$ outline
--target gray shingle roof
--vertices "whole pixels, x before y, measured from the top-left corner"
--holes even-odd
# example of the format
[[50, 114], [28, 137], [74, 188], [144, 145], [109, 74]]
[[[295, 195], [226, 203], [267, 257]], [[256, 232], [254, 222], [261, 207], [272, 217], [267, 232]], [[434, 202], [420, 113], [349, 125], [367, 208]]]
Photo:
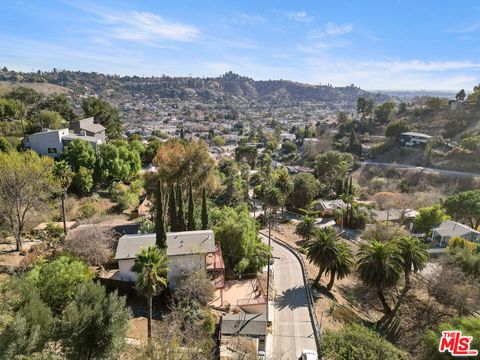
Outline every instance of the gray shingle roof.
[[[199, 231], [191, 231], [167, 233], [167, 256], [185, 255], [190, 254], [207, 253], [211, 253], [215, 252], [215, 244], [213, 231], [209, 230], [203, 230]], [[139, 234], [122, 236], [119, 240], [115, 257], [116, 260], [123, 259], [131, 259], [136, 257], [142, 247], [154, 246], [156, 241], [156, 235], [154, 234]]]
[[99, 133], [106, 130], [106, 128], [100, 124], [97, 124], [93, 123], [95, 124], [82, 125], [81, 124], [80, 129], [93, 133]]
[[115, 258], [116, 260], [125, 259], [132, 259], [136, 258], [142, 247], [146, 248], [150, 246], [155, 246], [156, 238], [155, 234], [140, 234], [138, 235], [125, 235], [120, 238], [118, 242]]
[[480, 232], [477, 231], [467, 226], [457, 222], [450, 220], [444, 220], [438, 227], [433, 229], [441, 236], [455, 237], [457, 236], [461, 237], [471, 233], [478, 235], [480, 235]]
[[237, 314], [227, 314], [222, 316], [221, 327], [221, 335], [236, 335], [259, 336], [266, 336], [267, 332], [266, 325], [266, 318], [264, 314], [252, 314], [241, 312]]
[[212, 230], [202, 230], [198, 231], [189, 231], [181, 232], [167, 233], [167, 255], [170, 256], [201, 253], [210, 253], [215, 252], [215, 245], [214, 234]]

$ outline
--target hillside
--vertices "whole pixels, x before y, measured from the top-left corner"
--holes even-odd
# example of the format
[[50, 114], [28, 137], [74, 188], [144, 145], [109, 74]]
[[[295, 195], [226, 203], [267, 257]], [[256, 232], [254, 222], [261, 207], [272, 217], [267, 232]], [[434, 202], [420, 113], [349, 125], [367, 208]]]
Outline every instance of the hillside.
[[33, 83], [24, 82], [0, 81], [0, 95], [4, 94], [16, 88], [23, 87], [29, 88], [47, 96], [51, 95], [55, 93], [67, 93], [71, 92], [71, 90], [63, 86], [47, 83], [31, 82]]
[[241, 101], [253, 101], [262, 103], [279, 104], [285, 105], [289, 103], [306, 102], [321, 103], [330, 108], [334, 108], [339, 105], [345, 108], [354, 108], [358, 97], [362, 96], [373, 99], [377, 102], [382, 102], [388, 100], [389, 96], [378, 93], [370, 93], [352, 85], [345, 87], [334, 87], [330, 85], [312, 85], [299, 83], [286, 80], [277, 80], [257, 81], [250, 78], [231, 73], [227, 73], [220, 77], [211, 78], [179, 77], [170, 77], [166, 76], [156, 77], [121, 76], [82, 72], [64, 71], [22, 73], [0, 69], [0, 80], [20, 80], [22, 84], [41, 82], [58, 85], [73, 90], [76, 95], [87, 95], [94, 94], [101, 95], [115, 93], [117, 97], [123, 95], [140, 95], [150, 97], [158, 97], [166, 99], [195, 100], [202, 101], [219, 100], [231, 98]]

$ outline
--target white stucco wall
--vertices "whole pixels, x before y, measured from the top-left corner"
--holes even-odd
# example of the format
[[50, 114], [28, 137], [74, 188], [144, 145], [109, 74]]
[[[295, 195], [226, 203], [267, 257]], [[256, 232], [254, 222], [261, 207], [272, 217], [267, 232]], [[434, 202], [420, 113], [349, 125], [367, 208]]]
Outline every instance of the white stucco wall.
[[137, 278], [137, 275], [131, 269], [135, 262], [135, 260], [133, 259], [123, 259], [125, 260], [120, 260], [118, 261], [119, 265], [119, 280], [122, 280], [135, 282]]
[[[31, 149], [38, 153], [38, 154], [51, 156], [53, 157], [57, 157], [63, 152], [63, 148], [62, 137], [68, 134], [68, 129], [60, 129], [62, 130], [54, 131], [44, 132], [33, 134], [28, 136], [28, 143]], [[47, 152], [49, 148], [56, 148], [56, 154]]]
[[[204, 272], [206, 267], [204, 254], [191, 254], [189, 255], [169, 256], [168, 270], [167, 277], [170, 288], [174, 288], [179, 278], [183, 272], [189, 272], [202, 270]], [[118, 279], [128, 281], [135, 282], [137, 278], [136, 274], [131, 269], [135, 262], [135, 259], [125, 259], [121, 260], [118, 260], [119, 268], [119, 274]]]
[[179, 278], [182, 274], [182, 272], [189, 272], [202, 270], [205, 271], [205, 254], [188, 254], [190, 255], [185, 255], [169, 256], [168, 273], [168, 280], [170, 288], [174, 288]]

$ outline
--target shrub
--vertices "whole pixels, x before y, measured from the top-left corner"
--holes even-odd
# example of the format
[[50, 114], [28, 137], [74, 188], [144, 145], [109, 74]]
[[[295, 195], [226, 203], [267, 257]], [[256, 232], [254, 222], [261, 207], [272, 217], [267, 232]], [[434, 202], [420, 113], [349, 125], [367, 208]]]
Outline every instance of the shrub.
[[354, 359], [378, 359], [401, 360], [406, 360], [410, 358], [406, 353], [399, 349], [389, 342], [381, 337], [375, 332], [363, 326], [355, 324], [351, 324], [344, 327], [342, 330], [336, 331], [327, 330], [322, 337], [321, 348], [322, 358], [333, 360]]
[[135, 194], [128, 191], [119, 195], [117, 200], [119, 209], [122, 211], [135, 207], [138, 205], [139, 201], [138, 195]]
[[80, 218], [83, 219], [87, 219], [92, 217], [100, 213], [100, 212], [95, 205], [91, 202], [87, 202], [83, 204], [80, 209]]
[[69, 232], [68, 236], [66, 237], [63, 249], [69, 253], [80, 258], [89, 265], [96, 266], [106, 265], [112, 261], [114, 254], [114, 249], [116, 248], [117, 240], [113, 232], [107, 229], [94, 225], [88, 226], [80, 227]]
[[75, 295], [77, 284], [88, 281], [93, 278], [93, 275], [84, 263], [69, 256], [62, 256], [50, 262], [44, 261], [38, 262], [35, 266], [27, 275], [27, 279], [31, 281], [39, 291], [41, 298], [52, 308], [58, 310], [62, 309]]

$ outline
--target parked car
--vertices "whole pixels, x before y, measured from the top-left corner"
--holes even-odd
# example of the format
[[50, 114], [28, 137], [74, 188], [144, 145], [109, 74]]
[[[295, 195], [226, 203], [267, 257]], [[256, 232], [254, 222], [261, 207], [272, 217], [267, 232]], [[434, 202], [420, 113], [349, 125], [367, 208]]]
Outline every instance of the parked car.
[[313, 351], [314, 350], [303, 349], [302, 351], [301, 360], [318, 360], [318, 356], [317, 352]]

